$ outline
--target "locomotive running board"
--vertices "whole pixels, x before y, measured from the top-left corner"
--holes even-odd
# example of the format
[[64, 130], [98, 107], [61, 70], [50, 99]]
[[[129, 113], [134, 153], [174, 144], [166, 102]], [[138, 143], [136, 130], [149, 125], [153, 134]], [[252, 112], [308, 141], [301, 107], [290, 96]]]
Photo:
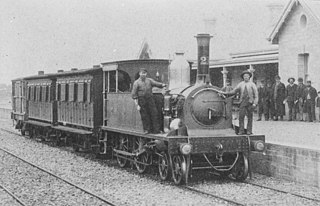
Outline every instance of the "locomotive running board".
[[101, 129], [106, 131], [115, 132], [123, 134], [135, 136], [142, 137], [151, 138], [157, 140], [165, 140], [169, 137], [166, 137], [167, 134], [145, 134], [140, 132], [129, 130], [128, 130], [121, 128], [117, 128], [105, 126], [102, 126]]

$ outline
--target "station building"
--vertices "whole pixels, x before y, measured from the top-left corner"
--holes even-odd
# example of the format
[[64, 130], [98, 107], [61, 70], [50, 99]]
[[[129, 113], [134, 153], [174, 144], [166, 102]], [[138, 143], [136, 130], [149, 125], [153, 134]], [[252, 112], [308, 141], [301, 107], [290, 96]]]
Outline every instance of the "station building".
[[240, 74], [245, 70], [249, 70], [253, 75], [252, 80], [259, 85], [262, 79], [267, 79], [273, 82], [276, 75], [280, 75], [283, 83], [287, 84], [287, 78], [292, 77], [296, 78], [303, 77], [304, 81], [311, 80], [314, 87], [318, 90], [320, 89], [320, 35], [320, 1], [316, 0], [290, 0], [284, 7], [276, 4], [269, 5], [270, 11], [271, 9], [274, 17], [276, 17], [273, 24], [267, 28], [269, 35], [265, 35], [265, 39], [261, 39], [261, 44], [265, 45], [265, 41], [269, 41], [269, 46], [265, 46], [263, 49], [255, 50], [251, 50], [240, 52], [230, 54], [229, 58], [217, 60], [213, 59], [210, 62], [210, 73], [213, 85], [222, 87], [226, 84], [226, 80], [230, 78], [232, 86], [236, 85], [241, 81]]

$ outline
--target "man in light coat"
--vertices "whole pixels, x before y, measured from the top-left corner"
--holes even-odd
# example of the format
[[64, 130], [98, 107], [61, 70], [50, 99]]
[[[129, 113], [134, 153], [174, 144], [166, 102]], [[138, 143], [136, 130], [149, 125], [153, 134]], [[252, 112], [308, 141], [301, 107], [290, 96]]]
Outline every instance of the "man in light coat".
[[256, 86], [253, 82], [249, 81], [252, 76], [252, 75], [249, 71], [245, 71], [241, 74], [241, 78], [244, 80], [238, 84], [232, 91], [228, 92], [219, 92], [226, 95], [233, 95], [239, 93], [240, 93], [240, 97], [239, 118], [239, 131], [238, 135], [243, 135], [245, 134], [244, 127], [244, 119], [246, 114], [248, 119], [247, 130], [247, 135], [251, 135], [252, 133], [253, 112], [258, 103], [258, 91]]

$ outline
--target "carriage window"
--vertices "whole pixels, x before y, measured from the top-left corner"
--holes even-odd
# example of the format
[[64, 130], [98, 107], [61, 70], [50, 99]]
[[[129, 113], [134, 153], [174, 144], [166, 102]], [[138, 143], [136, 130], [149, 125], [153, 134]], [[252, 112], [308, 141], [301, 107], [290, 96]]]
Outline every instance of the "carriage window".
[[86, 100], [87, 102], [91, 102], [91, 83], [90, 82], [86, 84], [87, 86], [87, 88], [86, 93], [87, 91]]
[[131, 79], [128, 73], [124, 71], [119, 70], [118, 73], [118, 90], [121, 92], [128, 92], [130, 91], [131, 83]]
[[32, 100], [35, 101], [36, 101], [36, 86], [34, 86], [33, 89], [33, 93]]
[[61, 90], [60, 95], [61, 93], [60, 97], [60, 101], [66, 101], [66, 84], [61, 84]]
[[75, 86], [75, 83], [70, 83], [69, 86], [68, 92], [69, 98], [67, 98], [69, 102], [70, 101], [74, 101], [74, 96], [75, 90], [74, 92], [75, 88], [74, 90]]
[[65, 101], [69, 101], [70, 96], [69, 93], [69, 84], [66, 84], [65, 87]]
[[42, 86], [38, 86], [38, 97], [37, 101], [40, 101], [38, 102], [42, 101], [42, 95], [43, 97], [42, 93], [43, 91]]
[[31, 93], [32, 89], [31, 87], [28, 87], [28, 100], [32, 100], [31, 99], [32, 94], [31, 96], [32, 91]]
[[74, 101], [78, 101], [78, 84], [74, 84]]
[[50, 101], [49, 96], [50, 98], [50, 88], [49, 90], [50, 86], [46, 86], [45, 89], [46, 90], [45, 95], [45, 100], [43, 101], [49, 102]]
[[58, 84], [57, 87], [56, 95], [57, 97], [56, 96], [57, 101], [61, 101], [61, 84]]
[[116, 71], [110, 71], [109, 74], [109, 92], [116, 92]]
[[80, 102], [84, 102], [84, 83], [79, 83], [77, 86], [77, 101]]
[[42, 89], [42, 96], [41, 101], [45, 102], [46, 100], [46, 86], [43, 86]]

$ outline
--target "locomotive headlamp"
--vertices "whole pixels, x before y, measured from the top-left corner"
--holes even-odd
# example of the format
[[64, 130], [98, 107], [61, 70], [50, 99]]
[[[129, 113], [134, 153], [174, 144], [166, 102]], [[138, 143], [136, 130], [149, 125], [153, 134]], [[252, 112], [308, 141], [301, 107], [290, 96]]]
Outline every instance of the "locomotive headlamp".
[[180, 152], [185, 155], [187, 155], [191, 153], [192, 149], [192, 145], [188, 143], [184, 143], [180, 145]]
[[265, 147], [265, 145], [263, 141], [257, 140], [259, 141], [252, 141], [252, 144], [254, 148], [254, 150], [259, 151], [264, 151]]

